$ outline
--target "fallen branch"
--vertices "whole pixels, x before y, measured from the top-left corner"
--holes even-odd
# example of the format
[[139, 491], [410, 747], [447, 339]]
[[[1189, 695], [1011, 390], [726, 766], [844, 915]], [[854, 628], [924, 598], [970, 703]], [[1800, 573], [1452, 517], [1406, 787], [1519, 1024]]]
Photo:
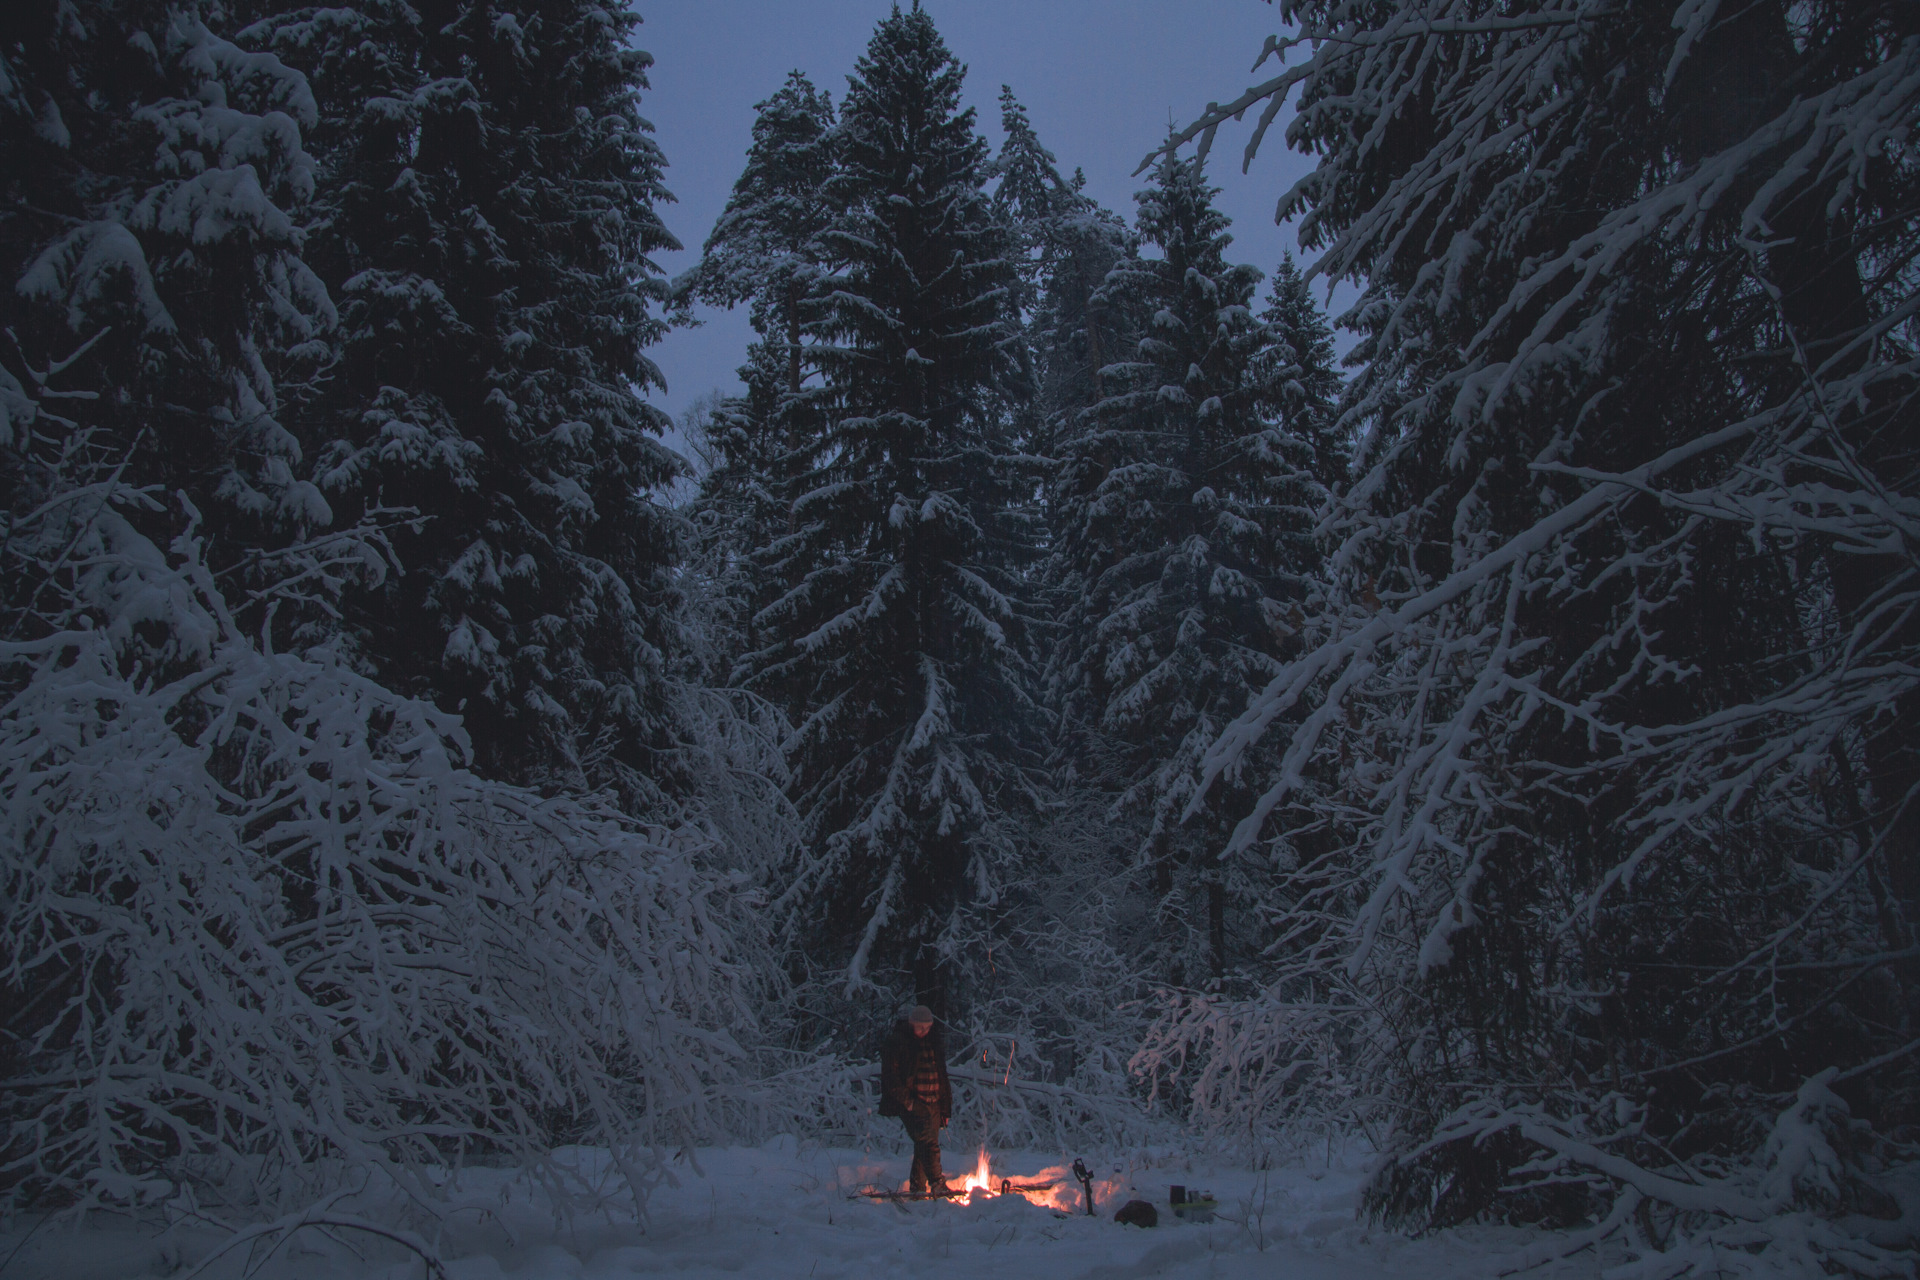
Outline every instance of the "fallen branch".
[[388, 1227], [349, 1215], [333, 1213], [326, 1206], [339, 1197], [330, 1197], [326, 1202], [267, 1223], [236, 1231], [199, 1262], [182, 1280], [195, 1280], [215, 1262], [239, 1246], [253, 1243], [270, 1236], [278, 1236], [268, 1254], [270, 1258], [295, 1231], [309, 1227], [359, 1231], [389, 1240], [411, 1251], [423, 1261], [431, 1280], [449, 1280], [446, 1266], [423, 1238], [411, 1232]]

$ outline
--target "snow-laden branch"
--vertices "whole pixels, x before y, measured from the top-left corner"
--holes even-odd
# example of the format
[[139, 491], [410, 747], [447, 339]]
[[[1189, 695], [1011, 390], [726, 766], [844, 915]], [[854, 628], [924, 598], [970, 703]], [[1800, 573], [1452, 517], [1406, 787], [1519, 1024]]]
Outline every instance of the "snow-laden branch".
[[373, 684], [331, 648], [276, 653], [240, 627], [189, 533], [164, 554], [109, 508], [90, 518], [60, 589], [59, 628], [0, 646], [10, 696], [0, 710], [0, 811], [5, 813], [5, 924], [0, 976], [19, 997], [15, 1067], [3, 1096], [6, 1180], [60, 1190], [82, 1203], [143, 1203], [219, 1172], [226, 1196], [284, 1201], [353, 1169], [380, 1169], [419, 1203], [432, 1204], [446, 1189], [448, 1157], [484, 1149], [540, 1163], [557, 1144], [586, 1140], [612, 1148], [638, 1199], [658, 1173], [655, 1145], [678, 1146], [710, 1132], [739, 1067], [753, 981], [732, 949], [732, 889], [700, 836], [637, 827], [605, 809], [488, 782], [467, 771], [457, 720]]
[[[1792, 1162], [1755, 1144], [1839, 1123], [1829, 1103], [1760, 1115], [1828, 1061], [1859, 1090], [1911, 1079], [1911, 1038], [1877, 1011], [1912, 1002], [1913, 709], [1920, 694], [1920, 516], [1905, 441], [1917, 396], [1913, 118], [1920, 99], [1920, 38], [1860, 6], [1546, 3], [1518, 11], [1468, 0], [1297, 0], [1308, 60], [1194, 123], [1185, 139], [1203, 138], [1241, 112], [1298, 101], [1287, 138], [1320, 162], [1284, 199], [1327, 275], [1363, 283], [1346, 322], [1361, 334], [1342, 416], [1357, 462], [1350, 484], [1319, 513], [1332, 584], [1298, 629], [1300, 649], [1209, 748], [1188, 818], [1252, 790], [1223, 853], [1268, 870], [1271, 944], [1239, 990], [1168, 993], [1135, 1069], [1187, 1088], [1199, 1119], [1256, 1132], [1343, 1111], [1398, 1151], [1373, 1191], [1380, 1212], [1430, 1224], [1495, 1212], [1590, 1214], [1632, 1233], [1648, 1215], [1682, 1216], [1684, 1238], [1710, 1243], [1798, 1233], [1816, 1267], [1855, 1267], [1838, 1203], [1760, 1175]], [[1873, 1202], [1860, 1135], [1834, 1144], [1850, 1196]], [[1615, 1104], [1652, 1117], [1616, 1142]], [[1464, 1137], [1447, 1125], [1506, 1116]], [[1663, 1153], [1680, 1132], [1696, 1157]]]

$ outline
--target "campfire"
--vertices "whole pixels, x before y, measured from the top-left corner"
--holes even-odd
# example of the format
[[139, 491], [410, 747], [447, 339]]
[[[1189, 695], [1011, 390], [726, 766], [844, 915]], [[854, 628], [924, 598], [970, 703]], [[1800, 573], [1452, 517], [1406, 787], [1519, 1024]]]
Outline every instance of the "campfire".
[[[975, 1199], [1007, 1195], [1019, 1195], [1032, 1204], [1062, 1212], [1082, 1213], [1086, 1212], [1086, 1195], [1071, 1169], [1065, 1166], [1051, 1166], [1029, 1175], [1014, 1175], [994, 1172], [988, 1149], [982, 1146], [972, 1169], [946, 1179], [956, 1198], [971, 1202]], [[1103, 1182], [1095, 1191], [1096, 1197], [1112, 1189]], [[904, 1184], [899, 1191], [905, 1194], [908, 1189]]]

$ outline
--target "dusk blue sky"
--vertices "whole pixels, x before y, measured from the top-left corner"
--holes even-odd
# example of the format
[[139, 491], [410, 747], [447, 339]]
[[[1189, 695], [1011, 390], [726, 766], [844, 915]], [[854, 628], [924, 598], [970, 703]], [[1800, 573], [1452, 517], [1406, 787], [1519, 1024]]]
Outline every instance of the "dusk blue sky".
[[[1228, 100], [1254, 81], [1250, 69], [1266, 35], [1278, 28], [1276, 10], [1261, 0], [925, 0], [950, 48], [967, 67], [966, 95], [988, 140], [998, 148], [999, 86], [1008, 83], [1028, 109], [1040, 136], [1067, 172], [1084, 169], [1090, 194], [1132, 221], [1139, 160], [1165, 135], [1169, 120], [1189, 121], [1211, 100]], [[643, 107], [669, 162], [668, 183], [678, 200], [661, 211], [686, 250], [660, 256], [661, 265], [675, 276], [692, 266], [743, 165], [756, 104], [776, 90], [790, 69], [801, 69], [840, 100], [855, 62], [890, 6], [885, 0], [634, 0], [644, 21], [636, 42], [656, 57]], [[1247, 176], [1240, 173], [1240, 156], [1251, 124], [1223, 130], [1209, 168], [1236, 238], [1229, 257], [1270, 271], [1285, 251], [1299, 253], [1294, 230], [1273, 225], [1275, 200], [1311, 163], [1286, 149], [1277, 125]], [[739, 387], [734, 373], [752, 336], [743, 307], [727, 312], [701, 308], [702, 327], [675, 332], [651, 351], [670, 387], [653, 398], [676, 417], [696, 396]]]

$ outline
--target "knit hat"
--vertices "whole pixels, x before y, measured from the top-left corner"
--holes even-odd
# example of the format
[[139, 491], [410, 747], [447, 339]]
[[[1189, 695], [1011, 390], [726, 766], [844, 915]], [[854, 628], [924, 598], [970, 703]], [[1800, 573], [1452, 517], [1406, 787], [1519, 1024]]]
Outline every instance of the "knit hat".
[[919, 1024], [932, 1024], [935, 1020], [932, 1012], [929, 1007], [922, 1004], [914, 1006], [909, 1012], [907, 1018], [910, 1023]]

